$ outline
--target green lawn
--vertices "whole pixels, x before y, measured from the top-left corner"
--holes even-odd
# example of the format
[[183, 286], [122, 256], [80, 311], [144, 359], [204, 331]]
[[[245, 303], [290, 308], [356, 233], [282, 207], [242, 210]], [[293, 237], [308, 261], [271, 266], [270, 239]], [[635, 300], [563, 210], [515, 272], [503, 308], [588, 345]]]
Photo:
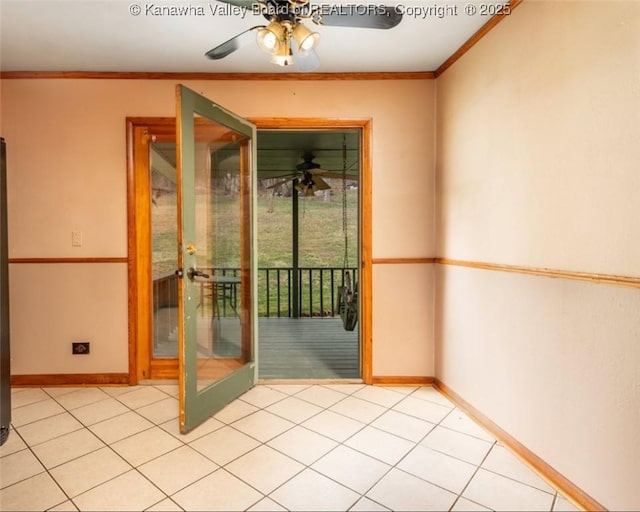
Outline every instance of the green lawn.
[[[344, 259], [344, 240], [341, 197], [333, 197], [330, 202], [323, 202], [321, 197], [307, 198], [301, 197], [299, 201], [299, 267], [342, 267]], [[292, 266], [292, 201], [290, 197], [274, 197], [273, 202], [273, 211], [269, 214], [267, 198], [261, 196], [258, 200], [258, 267]], [[347, 208], [349, 255], [349, 265], [356, 265], [358, 241], [357, 234], [357, 190], [348, 190]]]
[[[340, 192], [325, 203], [322, 197], [299, 198], [299, 266], [325, 268], [344, 266], [344, 242], [342, 197]], [[201, 267], [239, 267], [239, 206], [237, 196], [215, 196], [213, 223], [206, 223], [212, 206], [206, 203], [207, 196], [203, 194], [197, 206], [197, 218], [203, 222], [196, 228]], [[271, 199], [262, 194], [258, 198], [257, 224], [258, 230], [258, 268], [286, 268], [292, 266], [292, 197], [276, 196]], [[153, 258], [154, 278], [172, 274], [177, 267], [175, 195], [167, 194], [158, 198], [152, 208]], [[314, 314], [331, 310], [331, 291], [336, 289], [343, 275], [339, 272], [334, 274], [334, 287], [329, 274], [325, 274], [322, 289], [319, 274], [311, 276], [311, 293], [308, 284], [308, 274], [304, 274], [301, 290], [303, 309], [308, 309], [310, 297], [314, 305]], [[347, 190], [347, 233], [349, 253], [348, 266], [357, 266], [357, 250], [358, 246], [357, 189]], [[266, 288], [267, 284], [266, 275], [261, 272], [258, 277], [259, 297], [259, 314], [264, 315], [267, 309]], [[277, 277], [274, 272], [269, 278], [269, 308], [272, 315], [277, 309]], [[286, 272], [282, 272], [280, 278], [280, 298], [282, 314], [287, 314], [288, 289]], [[207, 234], [207, 228], [213, 231], [213, 236]], [[323, 298], [322, 309], [320, 301], [321, 288]], [[208, 246], [207, 252], [201, 249]]]
[[[342, 224], [342, 198], [333, 197], [331, 202], [323, 202], [321, 197], [299, 199], [299, 266], [304, 267], [341, 267], [344, 260], [344, 234]], [[292, 201], [290, 197], [273, 197], [272, 211], [269, 211], [269, 201], [264, 195], [258, 198], [257, 224], [258, 228], [258, 267], [289, 267], [292, 263]], [[156, 205], [152, 205], [152, 220], [154, 275], [165, 275], [175, 270], [177, 257], [176, 240], [175, 195], [168, 194], [159, 198]], [[238, 236], [237, 199], [223, 196], [217, 199], [216, 250], [215, 263], [221, 266], [238, 266]], [[347, 204], [349, 263], [352, 267], [357, 264], [357, 190], [349, 190]], [[206, 218], [206, 205], [199, 205], [200, 218]], [[206, 234], [202, 225], [198, 238], [205, 240]]]

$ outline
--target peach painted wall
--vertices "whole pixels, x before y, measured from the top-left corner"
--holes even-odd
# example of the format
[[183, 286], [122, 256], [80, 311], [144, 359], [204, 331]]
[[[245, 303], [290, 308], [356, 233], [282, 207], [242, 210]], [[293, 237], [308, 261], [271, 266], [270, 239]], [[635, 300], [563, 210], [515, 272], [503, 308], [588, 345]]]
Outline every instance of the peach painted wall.
[[[130, 116], [174, 116], [174, 80], [29, 80], [15, 79], [1, 81], [2, 134], [8, 142], [9, 174], [9, 246], [11, 258], [44, 257], [127, 257], [126, 208], [126, 164], [125, 117]], [[242, 116], [255, 117], [371, 118], [373, 122], [373, 258], [429, 257], [433, 255], [434, 163], [434, 82], [426, 80], [398, 81], [192, 81], [185, 84]], [[126, 347], [127, 297], [126, 264], [117, 273], [97, 263], [87, 272], [97, 279], [108, 276], [117, 288], [108, 292], [89, 288], [59, 272], [61, 265], [47, 265], [47, 285], [56, 290], [56, 302], [71, 305], [66, 309], [40, 302], [37, 312], [30, 306], [44, 284], [40, 279], [23, 279], [25, 265], [11, 265], [12, 308], [11, 315], [12, 343], [22, 347], [12, 353], [14, 374], [127, 372], [127, 361], [120, 356]], [[433, 374], [433, 326], [422, 322], [414, 326], [422, 331], [404, 335], [405, 319], [396, 315], [386, 315], [374, 318], [374, 375], [410, 375], [429, 376]], [[422, 297], [432, 285], [426, 271], [419, 271], [419, 278], [405, 279], [403, 269], [386, 269], [373, 291], [374, 310], [382, 310], [397, 301], [395, 275], [402, 279], [408, 301]], [[109, 363], [85, 360], [81, 365], [70, 354], [70, 342], [77, 337], [75, 325], [78, 317], [86, 318], [83, 337], [118, 355], [109, 359]], [[106, 333], [94, 305], [107, 297], [113, 306], [107, 312], [114, 328]], [[32, 321], [35, 313], [41, 326], [55, 325], [44, 340]], [[71, 231], [83, 231], [83, 247], [71, 247]], [[394, 355], [399, 341], [405, 354], [413, 354], [412, 358]]]
[[[437, 80], [437, 215], [437, 256], [451, 259], [640, 277], [640, 200], [640, 2], [541, 1], [527, 0]], [[603, 505], [615, 510], [637, 509], [640, 504], [640, 369], [640, 289], [443, 265], [436, 266], [436, 377]]]
[[[105, 264], [82, 263], [78, 264], [11, 264], [10, 272], [12, 320], [16, 318], [16, 327], [12, 327], [12, 374], [91, 373], [126, 373], [128, 369], [126, 280], [127, 270], [126, 264], [111, 263]], [[91, 341], [91, 350], [88, 355], [70, 356], [71, 341]]]
[[[373, 307], [374, 338], [373, 369], [384, 368], [386, 373], [374, 372], [374, 376], [382, 375], [401, 376], [433, 376], [435, 370], [433, 362], [434, 352], [432, 340], [434, 327], [433, 306], [434, 283], [433, 275], [434, 269], [432, 264], [404, 264], [374, 264], [373, 276], [374, 294], [379, 290], [384, 290], [384, 297], [374, 296]], [[379, 344], [377, 340], [385, 340]]]

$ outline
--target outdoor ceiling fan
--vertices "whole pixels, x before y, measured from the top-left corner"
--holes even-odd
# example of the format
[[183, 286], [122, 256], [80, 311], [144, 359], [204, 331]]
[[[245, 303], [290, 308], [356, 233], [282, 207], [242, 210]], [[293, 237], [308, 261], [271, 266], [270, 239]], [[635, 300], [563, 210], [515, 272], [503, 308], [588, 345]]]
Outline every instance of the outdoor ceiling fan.
[[270, 189], [276, 188], [293, 180], [297, 180], [294, 186], [299, 193], [304, 196], [313, 196], [316, 191], [331, 189], [331, 186], [322, 178], [341, 179], [347, 179], [355, 182], [359, 177], [353, 175], [347, 176], [344, 173], [322, 169], [319, 164], [313, 161], [315, 157], [312, 153], [306, 152], [303, 156], [303, 162], [296, 166], [296, 171], [292, 173], [278, 176], [282, 180], [268, 187]]
[[402, 15], [397, 8], [382, 5], [364, 4], [343, 5], [311, 4], [309, 0], [218, 0], [224, 3], [251, 10], [255, 13], [263, 14], [268, 21], [267, 25], [254, 26], [210, 50], [204, 55], [215, 60], [223, 58], [249, 43], [254, 39], [252, 32], [256, 31], [256, 40], [259, 47], [271, 56], [270, 62], [282, 66], [288, 66], [295, 62], [300, 71], [311, 71], [319, 66], [319, 59], [315, 51], [319, 41], [319, 34], [313, 31], [303, 24], [303, 20], [309, 20], [318, 25], [358, 28], [387, 29], [395, 27], [402, 20]]

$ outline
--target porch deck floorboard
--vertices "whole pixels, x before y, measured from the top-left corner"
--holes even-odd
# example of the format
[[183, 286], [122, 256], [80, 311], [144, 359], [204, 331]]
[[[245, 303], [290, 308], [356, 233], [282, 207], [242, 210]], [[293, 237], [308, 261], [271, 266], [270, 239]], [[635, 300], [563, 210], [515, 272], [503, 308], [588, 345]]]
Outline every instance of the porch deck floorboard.
[[[354, 331], [344, 331], [341, 319], [334, 317], [317, 318], [261, 317], [258, 323], [258, 373], [260, 379], [355, 379], [360, 377], [360, 365], [358, 325]], [[177, 336], [175, 327], [176, 311], [172, 308], [163, 308], [155, 318], [156, 323], [162, 320], [169, 323], [163, 326], [162, 332], [171, 334], [155, 341], [154, 352], [156, 357], [177, 357]], [[239, 355], [239, 335], [237, 318], [221, 318], [222, 335], [215, 350], [218, 356], [236, 357]], [[205, 340], [210, 339], [211, 317], [204, 316], [198, 319], [198, 330], [202, 330], [199, 338]], [[200, 347], [205, 357], [210, 353], [211, 348], [208, 344]]]
[[359, 362], [359, 349], [358, 330], [344, 331], [340, 318], [259, 318], [259, 378], [264, 379], [288, 378], [293, 379], [334, 378], [339, 379], [360, 377]]

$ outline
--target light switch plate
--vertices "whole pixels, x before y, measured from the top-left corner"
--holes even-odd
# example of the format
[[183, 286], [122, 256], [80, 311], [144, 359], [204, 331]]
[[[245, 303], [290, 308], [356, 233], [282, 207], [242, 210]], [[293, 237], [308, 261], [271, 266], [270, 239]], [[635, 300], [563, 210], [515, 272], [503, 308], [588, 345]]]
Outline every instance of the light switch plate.
[[80, 231], [72, 231], [72, 246], [75, 247], [81, 247], [82, 245], [82, 232]]

